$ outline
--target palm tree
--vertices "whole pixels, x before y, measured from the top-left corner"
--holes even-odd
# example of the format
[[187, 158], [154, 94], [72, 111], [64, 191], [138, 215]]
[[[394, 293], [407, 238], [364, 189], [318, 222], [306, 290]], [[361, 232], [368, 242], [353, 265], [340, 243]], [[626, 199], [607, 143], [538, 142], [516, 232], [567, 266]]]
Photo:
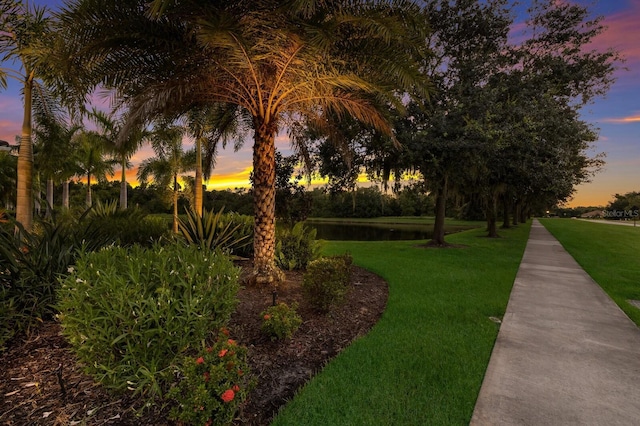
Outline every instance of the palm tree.
[[[218, 144], [222, 142], [223, 148], [232, 136], [238, 136], [236, 150], [241, 144], [242, 129], [238, 125], [239, 119], [237, 106], [230, 104], [218, 104], [194, 109], [186, 114], [187, 127], [194, 138], [195, 146], [195, 160], [194, 197], [194, 211], [201, 216], [203, 207], [203, 181], [208, 180], [215, 164]], [[204, 151], [204, 159], [202, 156]]]
[[424, 35], [415, 30], [422, 27], [412, 19], [420, 15], [410, 1], [401, 0], [377, 1], [265, 0], [212, 2], [203, 0], [155, 0], [149, 10], [146, 0], [138, 0], [115, 6], [108, 0], [79, 0], [61, 16], [69, 40], [65, 44], [76, 68], [77, 81], [91, 88], [100, 83], [115, 89], [117, 97], [130, 108], [129, 127], [152, 120], [159, 115], [181, 115], [194, 108], [222, 103], [238, 106], [245, 121], [253, 130], [254, 258], [254, 277], [257, 282], [272, 282], [281, 276], [274, 263], [275, 237], [275, 135], [292, 123], [308, 121], [321, 123], [328, 112], [334, 112], [337, 117], [352, 116], [390, 135], [391, 127], [383, 112], [390, 103], [401, 109], [401, 97], [407, 90], [427, 96], [427, 84], [420, 74], [416, 57], [424, 43]]
[[95, 177], [98, 181], [102, 181], [106, 180], [107, 175], [113, 175], [113, 167], [118, 162], [105, 157], [107, 146], [102, 135], [94, 131], [82, 131], [77, 137], [76, 141], [77, 145], [77, 153], [76, 157], [77, 165], [80, 171], [79, 175], [87, 177], [86, 208], [92, 207], [91, 176]]
[[4, 1], [0, 2], [0, 20], [2, 27], [0, 34], [0, 63], [19, 63], [18, 70], [1, 69], [0, 74], [0, 86], [6, 86], [6, 76], [14, 78], [20, 82], [24, 99], [23, 119], [17, 169], [17, 189], [16, 218], [27, 230], [31, 229], [33, 222], [33, 149], [31, 137], [32, 129], [32, 93], [41, 86], [36, 79], [47, 60], [50, 58], [51, 20], [48, 16], [46, 8], [24, 6], [21, 2]]
[[193, 164], [189, 161], [182, 148], [182, 139], [185, 132], [184, 128], [178, 126], [162, 125], [153, 131], [150, 138], [151, 145], [156, 155], [156, 158], [150, 158], [142, 162], [138, 170], [138, 178], [141, 184], [145, 184], [152, 176], [158, 187], [165, 188], [171, 187], [173, 206], [173, 232], [178, 234], [178, 207], [179, 187], [178, 178], [180, 173], [193, 168]]
[[[36, 106], [34, 115], [35, 121], [34, 133], [35, 139], [34, 147], [35, 151], [34, 157], [36, 169], [43, 175], [47, 182], [46, 191], [46, 197], [49, 208], [54, 206], [54, 186], [55, 182], [63, 183], [67, 189], [66, 198], [63, 196], [63, 206], [68, 208], [68, 180], [77, 173], [77, 166], [72, 151], [72, 141], [75, 135], [82, 127], [78, 124], [68, 123], [68, 117], [60, 114], [51, 114], [52, 108], [46, 108], [38, 107], [39, 102], [35, 102]], [[65, 191], [63, 187], [63, 195]]]
[[132, 165], [129, 161], [131, 157], [139, 148], [148, 136], [149, 132], [142, 128], [138, 128], [131, 131], [126, 135], [120, 138], [123, 122], [122, 117], [117, 118], [112, 114], [107, 114], [94, 108], [90, 114], [90, 118], [95, 122], [103, 138], [107, 148], [117, 159], [121, 167], [120, 194], [120, 209], [126, 210], [128, 206], [126, 171]]

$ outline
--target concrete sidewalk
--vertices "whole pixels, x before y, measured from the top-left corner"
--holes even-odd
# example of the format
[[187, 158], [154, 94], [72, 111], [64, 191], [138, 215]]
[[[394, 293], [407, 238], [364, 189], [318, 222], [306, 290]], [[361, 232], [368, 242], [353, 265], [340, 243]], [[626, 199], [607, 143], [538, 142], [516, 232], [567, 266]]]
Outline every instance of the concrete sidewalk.
[[558, 242], [538, 221], [534, 220], [530, 235], [471, 421], [471, 425], [640, 425], [640, 330], [583, 270]]

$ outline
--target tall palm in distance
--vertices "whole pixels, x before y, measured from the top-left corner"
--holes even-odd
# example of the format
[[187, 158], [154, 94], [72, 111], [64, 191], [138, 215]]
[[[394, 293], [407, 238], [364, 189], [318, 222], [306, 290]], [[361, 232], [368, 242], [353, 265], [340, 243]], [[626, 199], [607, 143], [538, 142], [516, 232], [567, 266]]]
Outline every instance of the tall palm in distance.
[[63, 183], [63, 197], [62, 204], [64, 208], [69, 208], [68, 185], [69, 179], [78, 173], [77, 166], [74, 155], [74, 148], [72, 141], [77, 133], [82, 129], [81, 125], [74, 123], [67, 114], [63, 114], [58, 102], [52, 97], [43, 98], [36, 96], [34, 100], [34, 144], [35, 150], [34, 161], [35, 167], [46, 180], [46, 199], [49, 207], [54, 208], [54, 183]]
[[228, 141], [235, 137], [236, 141], [235, 148], [238, 149], [241, 145], [244, 132], [241, 125], [241, 120], [237, 106], [232, 104], [217, 104], [190, 110], [186, 115], [186, 125], [195, 142], [195, 157], [194, 200], [194, 209], [198, 215], [202, 216], [203, 202], [203, 181], [208, 181], [216, 162], [217, 150], [220, 143], [225, 147]]
[[180, 186], [178, 180], [180, 173], [194, 168], [193, 162], [189, 161], [183, 150], [182, 144], [182, 140], [186, 130], [180, 126], [164, 124], [159, 124], [152, 133], [150, 137], [150, 142], [156, 157], [149, 158], [142, 162], [139, 167], [137, 173], [138, 179], [142, 185], [146, 185], [151, 176], [159, 188], [170, 189], [172, 196], [173, 213], [172, 228], [174, 233], [178, 234], [178, 202]]
[[126, 171], [132, 166], [129, 161], [142, 144], [149, 136], [149, 132], [140, 127], [133, 129], [123, 136], [120, 135], [123, 125], [124, 119], [113, 114], [108, 114], [94, 108], [89, 115], [89, 119], [93, 121], [97, 126], [107, 150], [112, 154], [119, 163], [121, 168], [120, 191], [119, 205], [121, 210], [126, 210], [128, 206], [128, 201]]
[[108, 146], [104, 138], [99, 132], [84, 130], [77, 135], [74, 142], [76, 143], [76, 153], [75, 157], [79, 172], [78, 175], [87, 179], [87, 188], [85, 202], [87, 208], [92, 207], [93, 203], [92, 197], [91, 178], [94, 177], [99, 181], [105, 181], [108, 175], [113, 175], [114, 171], [114, 166], [118, 162], [107, 157]]
[[420, 74], [417, 59], [424, 45], [421, 23], [412, 20], [418, 15], [416, 6], [408, 1], [287, 1], [265, 0], [213, 2], [201, 0], [153, 1], [149, 10], [146, 0], [139, 0], [116, 5], [106, 0], [78, 0], [69, 4], [61, 16], [72, 66], [78, 81], [90, 89], [99, 83], [115, 89], [119, 98], [131, 111], [129, 126], [151, 121], [159, 115], [181, 115], [193, 109], [221, 103], [237, 105], [253, 131], [254, 277], [256, 282], [269, 283], [282, 277], [274, 263], [275, 237], [275, 135], [294, 123], [309, 122], [322, 123], [329, 111], [337, 117], [351, 116], [391, 135], [390, 125], [384, 112], [390, 103], [401, 109], [402, 95], [408, 91], [427, 96], [428, 82]]

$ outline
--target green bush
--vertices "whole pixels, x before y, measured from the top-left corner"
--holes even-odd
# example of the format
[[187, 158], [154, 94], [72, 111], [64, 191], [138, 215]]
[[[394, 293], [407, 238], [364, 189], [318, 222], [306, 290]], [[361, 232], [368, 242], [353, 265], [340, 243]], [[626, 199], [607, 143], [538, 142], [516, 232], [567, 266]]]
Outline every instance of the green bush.
[[33, 231], [26, 231], [20, 223], [14, 222], [0, 226], [0, 351], [7, 341], [17, 334], [28, 332], [42, 321], [52, 317], [56, 312], [53, 306], [59, 284], [58, 279], [66, 274], [68, 269], [75, 261], [78, 249], [82, 246], [88, 251], [97, 249], [111, 242], [96, 227], [76, 221], [64, 221], [57, 223], [52, 221], [36, 222]]
[[63, 282], [59, 294], [59, 307], [63, 333], [67, 337], [78, 357], [87, 367], [88, 372], [107, 387], [117, 390], [127, 389], [153, 397], [163, 395], [172, 376], [171, 366], [176, 364], [177, 357], [195, 348], [226, 324], [237, 303], [238, 279], [239, 272], [225, 255], [218, 251], [208, 251], [175, 243], [165, 246], [155, 245], [150, 249], [134, 246], [130, 248], [112, 247], [80, 256], [75, 268]]
[[290, 306], [284, 303], [280, 303], [270, 307], [261, 313], [263, 320], [261, 331], [274, 340], [290, 338], [293, 334], [299, 328], [302, 323], [302, 319], [296, 312], [297, 306], [295, 303]]
[[344, 301], [350, 285], [352, 259], [350, 255], [330, 257], [321, 258], [309, 263], [307, 270], [304, 275], [302, 284], [303, 294], [306, 300], [315, 308], [326, 313], [334, 306], [338, 305]]
[[275, 252], [276, 262], [277, 266], [285, 270], [305, 269], [310, 262], [319, 258], [322, 245], [321, 241], [316, 240], [316, 229], [305, 227], [303, 223], [299, 222], [290, 229], [286, 228], [278, 232]]
[[178, 225], [180, 233], [189, 244], [194, 245], [211, 250], [214, 249], [220, 249], [233, 254], [236, 250], [240, 251], [247, 245], [251, 245], [252, 227], [250, 235], [246, 226], [242, 221], [234, 221], [232, 216], [224, 216], [221, 209], [217, 214], [210, 211], [206, 211], [200, 216], [193, 210], [186, 210], [187, 220], [179, 219]]
[[137, 244], [149, 247], [155, 242], [169, 234], [169, 226], [166, 221], [161, 218], [147, 216], [147, 214], [138, 208], [131, 208], [124, 210], [120, 210], [116, 202], [104, 204], [98, 202], [88, 212], [87, 219], [104, 234], [105, 237], [116, 241], [119, 245], [126, 246]]
[[214, 345], [202, 350], [195, 356], [186, 356], [180, 363], [178, 375], [180, 379], [179, 383], [168, 392], [167, 398], [176, 401], [177, 405], [171, 410], [170, 417], [190, 425], [230, 425], [238, 409], [245, 400], [253, 385], [247, 373], [249, 368], [246, 359], [246, 349], [227, 337], [223, 329]]

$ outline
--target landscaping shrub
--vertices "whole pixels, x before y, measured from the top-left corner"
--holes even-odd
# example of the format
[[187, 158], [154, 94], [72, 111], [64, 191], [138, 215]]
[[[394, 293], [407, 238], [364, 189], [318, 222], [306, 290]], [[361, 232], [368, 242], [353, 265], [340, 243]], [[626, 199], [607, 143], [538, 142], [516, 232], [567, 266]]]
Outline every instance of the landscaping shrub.
[[66, 274], [68, 269], [75, 261], [79, 247], [83, 246], [86, 251], [93, 251], [111, 242], [101, 234], [98, 229], [90, 225], [80, 226], [78, 222], [65, 221], [58, 223], [52, 221], [36, 222], [33, 232], [25, 230], [20, 223], [11, 220], [11, 223], [0, 226], [0, 350], [15, 335], [30, 331], [34, 326], [51, 317], [56, 312], [53, 306], [59, 284], [58, 279]]
[[117, 241], [118, 244], [124, 246], [130, 246], [134, 244], [138, 244], [149, 247], [155, 242], [169, 234], [169, 227], [166, 221], [161, 218], [147, 216], [147, 214], [138, 208], [131, 208], [124, 210], [119, 209], [117, 203], [113, 202], [104, 204], [98, 202], [91, 209], [88, 214], [87, 219], [104, 234], [105, 237]]
[[186, 210], [187, 220], [179, 219], [178, 225], [180, 233], [189, 244], [195, 245], [209, 250], [216, 249], [221, 249], [234, 255], [236, 251], [241, 252], [246, 245], [251, 245], [251, 238], [253, 234], [253, 225], [249, 228], [245, 222], [241, 220], [235, 220], [235, 216], [225, 216], [222, 209], [217, 213], [205, 210], [201, 217], [193, 210]]
[[238, 279], [239, 271], [221, 251], [208, 251], [175, 243], [165, 246], [155, 245], [150, 249], [134, 246], [130, 248], [110, 247], [94, 253], [82, 254], [73, 270], [61, 285], [59, 307], [63, 333], [67, 337], [78, 357], [86, 366], [88, 372], [107, 387], [116, 390], [129, 390], [153, 397], [160, 396], [166, 391], [172, 375], [171, 365], [176, 365], [178, 357], [196, 348], [227, 323], [237, 303]]
[[284, 303], [280, 303], [270, 307], [261, 313], [263, 320], [261, 331], [274, 340], [290, 338], [293, 334], [299, 328], [302, 323], [302, 318], [296, 313], [297, 305], [293, 303], [291, 307]]
[[320, 241], [316, 240], [316, 229], [304, 227], [303, 222], [298, 222], [292, 229], [286, 228], [278, 232], [275, 253], [276, 259], [276, 263], [281, 269], [288, 270], [304, 269], [312, 261], [319, 258], [322, 245]]
[[227, 337], [228, 333], [224, 328], [214, 344], [200, 351], [194, 356], [187, 356], [182, 359], [179, 370], [180, 382], [167, 393], [167, 398], [175, 400], [177, 404], [170, 413], [170, 417], [190, 425], [226, 425], [231, 424], [235, 414], [253, 386], [253, 382], [249, 379], [248, 366], [246, 359], [246, 349]]
[[348, 291], [350, 280], [352, 259], [350, 255], [330, 257], [324, 257], [311, 262], [309, 264], [303, 278], [302, 288], [305, 299], [315, 308], [321, 311], [328, 312], [332, 306], [338, 305], [343, 302]]

